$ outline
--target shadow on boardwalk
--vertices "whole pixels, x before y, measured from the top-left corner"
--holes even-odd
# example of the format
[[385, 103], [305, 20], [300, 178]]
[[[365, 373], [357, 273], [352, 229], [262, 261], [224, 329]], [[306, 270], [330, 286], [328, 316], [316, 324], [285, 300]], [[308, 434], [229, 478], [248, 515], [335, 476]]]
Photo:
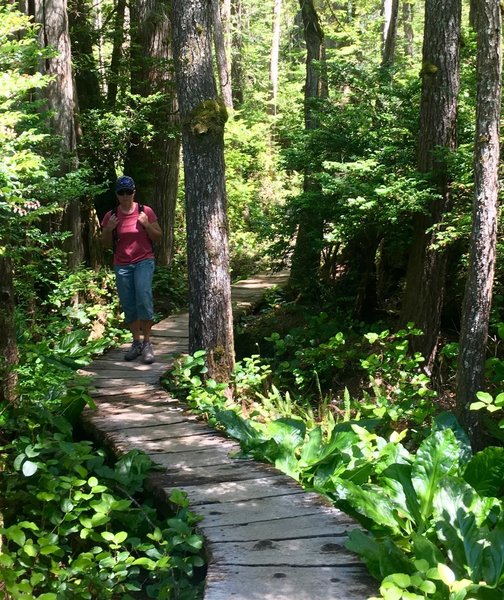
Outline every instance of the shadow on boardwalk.
[[[138, 449], [145, 451], [161, 469], [150, 478], [151, 491], [164, 502], [174, 488], [183, 489], [188, 495], [191, 510], [205, 517], [198, 527], [205, 538], [209, 561], [204, 600], [365, 600], [376, 592], [376, 586], [356, 556], [345, 549], [347, 531], [357, 525], [346, 515], [325, 503], [317, 494], [304, 492], [295, 482], [272, 467], [249, 460], [231, 458], [230, 454], [239, 447], [186, 412], [183, 405], [160, 388], [159, 377], [171, 365], [172, 355], [187, 351], [188, 314], [179, 314], [162, 321], [153, 327], [153, 342], [157, 362], [150, 365], [123, 362], [124, 348], [113, 350], [97, 360], [86, 370], [94, 376], [94, 398], [98, 410], [85, 409], [82, 421], [88, 432], [119, 454]], [[256, 276], [234, 285], [232, 291], [235, 318], [253, 307], [268, 288], [285, 283], [287, 274]]]

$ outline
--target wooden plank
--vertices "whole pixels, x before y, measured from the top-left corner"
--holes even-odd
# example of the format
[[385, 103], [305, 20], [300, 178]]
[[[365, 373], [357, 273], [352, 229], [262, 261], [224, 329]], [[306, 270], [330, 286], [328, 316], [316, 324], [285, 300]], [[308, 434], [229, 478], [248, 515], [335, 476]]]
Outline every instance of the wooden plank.
[[198, 508], [198, 513], [205, 517], [203, 524], [204, 528], [216, 526], [239, 525], [268, 521], [270, 522], [291, 517], [300, 517], [314, 514], [319, 515], [336, 516], [332, 509], [322, 504], [318, 495], [310, 492], [296, 495], [276, 496], [230, 503], [221, 503], [217, 505], [204, 505]]
[[100, 359], [94, 361], [93, 364], [83, 368], [78, 372], [91, 373], [100, 376], [108, 373], [112, 371], [115, 373], [135, 373], [138, 377], [143, 373], [151, 373], [155, 372], [161, 374], [166, 370], [167, 364], [155, 363], [149, 365], [134, 361], [129, 363], [127, 363], [122, 360], [110, 360]]
[[211, 430], [207, 432], [201, 432], [197, 435], [185, 435], [165, 440], [157, 440], [153, 441], [145, 440], [143, 443], [143, 449], [153, 455], [169, 453], [186, 452], [190, 450], [196, 450], [206, 448], [215, 448], [221, 446], [231, 451], [237, 448], [234, 444], [225, 438], [217, 438]]
[[282, 474], [263, 477], [238, 481], [212, 482], [207, 484], [181, 486], [181, 489], [185, 491], [195, 512], [198, 512], [201, 504], [218, 504], [224, 502], [238, 502], [244, 500], [250, 500], [275, 496], [284, 496], [290, 494], [295, 494], [304, 493], [296, 483]]
[[290, 557], [286, 556], [284, 565], [270, 566], [216, 565], [208, 571], [204, 600], [363, 600], [377, 593], [376, 586], [363, 568], [355, 565], [338, 567], [320, 567], [312, 566], [308, 568], [292, 567], [288, 565]]
[[253, 541], [273, 539], [277, 540], [286, 539], [296, 539], [316, 537], [327, 535], [346, 535], [349, 530], [356, 527], [355, 522], [343, 513], [335, 512], [332, 517], [321, 511], [313, 514], [306, 514], [302, 516], [293, 516], [272, 520], [268, 520], [265, 514], [265, 520], [239, 525], [224, 525], [206, 526], [204, 521], [199, 525], [206, 537], [213, 542]]
[[229, 449], [222, 448], [220, 444], [213, 447], [205, 449], [179, 450], [178, 452], [162, 453], [149, 453], [148, 455], [156, 464], [169, 470], [178, 469], [186, 470], [197, 467], [212, 467], [218, 464], [232, 464], [234, 459], [229, 456]]
[[[100, 422], [100, 429], [105, 432], [130, 430], [169, 424], [176, 424], [185, 423], [188, 419], [181, 410], [175, 410], [169, 411], [165, 409], [154, 412], [148, 411], [142, 411], [139, 406], [139, 410], [132, 411], [120, 410], [114, 413], [110, 411], [107, 417], [105, 410], [90, 421]], [[101, 423], [102, 419], [106, 419], [106, 424]]]
[[347, 540], [346, 536], [329, 536], [323, 537], [281, 540], [266, 539], [257, 541], [220, 543], [212, 543], [209, 549], [213, 563], [251, 566], [268, 565], [285, 565], [286, 559], [290, 557], [288, 563], [290, 567], [335, 566], [355, 564], [360, 564], [359, 557], [345, 548], [345, 544]]
[[149, 391], [155, 391], [159, 388], [159, 384], [149, 384], [140, 382], [136, 385], [128, 385], [124, 384], [122, 387], [110, 388], [95, 384], [89, 391], [91, 396], [111, 396], [129, 394], [143, 394]]
[[93, 376], [93, 387], [97, 389], [110, 388], [122, 388], [134, 385], [149, 384], [153, 386], [158, 387], [160, 376], [160, 374], [153, 372], [146, 373], [144, 372], [140, 375], [134, 371], [126, 376], [115, 377], [116, 373], [112, 370], [107, 377], [106, 373], [99, 376]]
[[125, 439], [130, 439], [134, 445], [140, 442], [144, 443], [148, 441], [153, 442], [158, 441], [171, 440], [175, 438], [182, 437], [202, 435], [212, 435], [213, 431], [195, 421], [186, 418], [163, 424], [156, 423], [150, 426], [131, 426], [131, 422], [128, 427], [122, 426], [119, 420], [111, 419], [100, 423], [100, 429], [105, 432], [120, 431]]
[[[157, 485], [164, 490], [175, 487], [179, 488], [190, 485], [200, 485], [228, 481], [234, 481], [249, 480], [252, 478], [259, 478], [268, 477], [268, 472], [258, 468], [257, 463], [251, 460], [244, 460], [236, 464], [218, 464], [212, 467], [199, 467], [189, 468], [183, 471], [179, 470], [171, 470], [165, 466], [164, 473], [156, 477]], [[275, 474], [272, 470], [269, 475], [273, 476]]]

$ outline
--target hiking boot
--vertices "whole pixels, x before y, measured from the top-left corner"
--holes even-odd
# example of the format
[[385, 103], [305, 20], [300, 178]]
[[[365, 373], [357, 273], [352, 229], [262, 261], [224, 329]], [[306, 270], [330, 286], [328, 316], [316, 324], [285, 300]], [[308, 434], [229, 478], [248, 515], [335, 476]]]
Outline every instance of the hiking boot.
[[143, 343], [142, 351], [142, 355], [143, 363], [148, 364], [152, 364], [154, 361], [154, 354], [151, 342], [147, 341]]
[[132, 361], [142, 354], [142, 343], [138, 340], [134, 340], [129, 350], [125, 353], [124, 358], [127, 361]]

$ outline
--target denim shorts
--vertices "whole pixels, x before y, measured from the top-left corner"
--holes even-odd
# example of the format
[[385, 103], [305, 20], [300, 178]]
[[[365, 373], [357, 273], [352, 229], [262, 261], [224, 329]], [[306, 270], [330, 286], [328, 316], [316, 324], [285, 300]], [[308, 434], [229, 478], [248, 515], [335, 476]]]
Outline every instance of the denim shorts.
[[153, 259], [146, 259], [136, 263], [132, 263], [127, 265], [118, 265], [114, 266], [117, 287], [120, 303], [125, 315], [125, 322], [129, 323], [140, 320], [152, 321], [154, 316], [153, 305], [152, 282], [155, 264]]

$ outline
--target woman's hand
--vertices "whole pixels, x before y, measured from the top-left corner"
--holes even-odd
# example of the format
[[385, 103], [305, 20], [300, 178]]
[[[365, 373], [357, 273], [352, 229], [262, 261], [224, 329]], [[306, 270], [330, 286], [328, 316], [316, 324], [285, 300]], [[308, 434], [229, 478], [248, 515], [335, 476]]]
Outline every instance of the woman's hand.
[[107, 225], [104, 229], [104, 231], [108, 231], [111, 232], [117, 227], [118, 223], [119, 222], [117, 217], [115, 214], [111, 214], [111, 215], [107, 223]]
[[143, 227], [146, 228], [150, 225], [149, 220], [145, 212], [140, 212], [138, 216], [138, 220]]

